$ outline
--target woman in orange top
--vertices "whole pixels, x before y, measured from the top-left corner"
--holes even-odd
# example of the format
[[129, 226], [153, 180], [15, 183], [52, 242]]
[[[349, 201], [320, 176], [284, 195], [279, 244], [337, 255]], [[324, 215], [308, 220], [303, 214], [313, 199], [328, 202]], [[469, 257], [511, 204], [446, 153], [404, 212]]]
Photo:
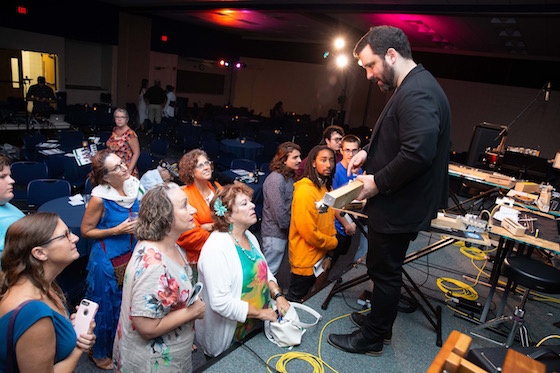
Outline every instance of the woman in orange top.
[[201, 249], [208, 238], [213, 228], [213, 221], [209, 207], [209, 203], [214, 196], [221, 187], [218, 183], [211, 182], [213, 168], [212, 161], [208, 160], [208, 155], [203, 150], [195, 149], [182, 156], [179, 165], [179, 177], [185, 185], [183, 189], [187, 196], [189, 202], [197, 211], [194, 215], [195, 228], [182, 233], [176, 243], [186, 251], [189, 264], [192, 266], [196, 281], [197, 273], [197, 264]]

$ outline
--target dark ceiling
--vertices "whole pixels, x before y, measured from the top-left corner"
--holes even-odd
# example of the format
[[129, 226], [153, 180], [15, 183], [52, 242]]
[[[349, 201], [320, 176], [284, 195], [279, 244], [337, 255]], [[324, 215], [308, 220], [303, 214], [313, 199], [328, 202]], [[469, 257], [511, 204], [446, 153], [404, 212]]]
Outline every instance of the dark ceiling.
[[262, 0], [218, 1], [190, 0], [101, 0], [128, 12], [145, 16], [218, 30], [246, 41], [267, 41], [301, 43], [327, 46], [337, 35], [346, 35], [351, 45], [373, 25], [389, 24], [400, 28], [408, 35], [414, 51], [460, 55], [551, 61], [560, 61], [560, 0], [435, 0], [430, 1], [396, 0], [375, 1], [343, 0], [317, 1], [313, 0], [293, 1]]

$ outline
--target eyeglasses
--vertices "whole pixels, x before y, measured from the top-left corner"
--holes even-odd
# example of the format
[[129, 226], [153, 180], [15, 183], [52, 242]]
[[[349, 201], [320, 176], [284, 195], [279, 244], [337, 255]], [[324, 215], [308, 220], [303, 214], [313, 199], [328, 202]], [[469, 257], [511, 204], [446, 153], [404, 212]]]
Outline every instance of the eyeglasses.
[[197, 170], [198, 169], [201, 169], [207, 166], [212, 166], [213, 164], [213, 162], [211, 161], [206, 161], [201, 163], [200, 163], [196, 165]]
[[70, 229], [66, 230], [63, 234], [50, 239], [47, 241], [37, 246], [45, 246], [52, 242], [61, 238], [66, 237], [71, 243], [71, 237], [72, 233]]
[[127, 117], [125, 116], [115, 116], [115, 119], [127, 119]]
[[127, 167], [124, 161], [121, 161], [118, 165], [114, 166], [111, 170], [108, 170], [108, 172], [113, 172], [118, 173], [122, 171], [124, 167], [125, 170]]
[[358, 153], [359, 151], [359, 149], [342, 149], [343, 152], [347, 154], [351, 154], [354, 155]]
[[337, 143], [341, 142], [342, 141], [342, 137], [334, 137], [336, 138], [332, 138], [331, 141], [333, 141]]

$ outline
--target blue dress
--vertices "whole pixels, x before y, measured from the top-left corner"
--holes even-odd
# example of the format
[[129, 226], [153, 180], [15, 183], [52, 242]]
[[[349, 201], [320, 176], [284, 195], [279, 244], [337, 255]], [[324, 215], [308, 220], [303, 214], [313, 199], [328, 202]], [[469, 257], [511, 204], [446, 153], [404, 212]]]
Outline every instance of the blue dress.
[[[92, 247], [87, 268], [88, 272], [86, 298], [99, 304], [99, 308], [95, 317], [96, 326], [95, 330], [96, 340], [93, 349], [93, 358], [100, 359], [111, 356], [113, 348], [113, 342], [118, 322], [122, 296], [122, 289], [118, 287], [113, 267], [110, 259], [133, 250], [137, 240], [130, 234], [120, 235], [103, 238], [107, 254], [103, 249], [100, 240], [95, 240]], [[107, 229], [115, 227], [127, 219], [130, 211], [138, 211], [139, 205], [137, 199], [130, 209], [122, 207], [115, 202], [103, 199], [103, 203], [105, 211], [96, 228], [101, 229]]]
[[[69, 318], [58, 313], [43, 302], [36, 300], [27, 304], [22, 308], [17, 316], [14, 326], [13, 346], [14, 350], [17, 342], [23, 333], [39, 320], [49, 316], [52, 320], [56, 337], [56, 346], [55, 363], [65, 359], [73, 350], [76, 346], [77, 340], [76, 334]], [[4, 336], [0, 341], [0, 372], [5, 372], [6, 366], [7, 338], [9, 322], [13, 311], [10, 311], [0, 318], [0, 335]]]

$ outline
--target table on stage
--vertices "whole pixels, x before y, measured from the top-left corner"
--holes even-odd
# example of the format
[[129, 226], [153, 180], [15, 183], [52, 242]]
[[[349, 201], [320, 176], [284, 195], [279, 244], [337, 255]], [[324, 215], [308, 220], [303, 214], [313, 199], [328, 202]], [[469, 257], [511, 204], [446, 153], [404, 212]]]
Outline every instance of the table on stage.
[[452, 191], [450, 186], [449, 195], [455, 204], [455, 205], [446, 210], [452, 210], [456, 208], [460, 211], [461, 215], [468, 213], [464, 210], [463, 205], [480, 199], [487, 198], [494, 194], [503, 190], [507, 191], [515, 186], [515, 178], [510, 177], [496, 172], [481, 170], [460, 164], [450, 162], [448, 172], [449, 176], [459, 179], [462, 185], [462, 186], [469, 187], [469, 185], [479, 185], [485, 190], [472, 197], [460, 202], [455, 192]]
[[84, 204], [72, 206], [69, 202], [69, 197], [60, 197], [45, 203], [38, 208], [38, 212], [53, 212], [58, 214], [71, 231], [79, 237], [79, 240], [77, 244], [77, 248], [81, 256], [89, 256], [91, 248], [91, 241], [83, 238], [81, 235], [80, 230], [81, 225], [86, 208]]
[[228, 153], [232, 154], [236, 157], [246, 159], [255, 160], [258, 155], [262, 152], [264, 146], [256, 142], [250, 140], [242, 139], [223, 139], [221, 142], [224, 151]]
[[[469, 199], [460, 202], [455, 194], [450, 192], [450, 196], [456, 205], [448, 209], [458, 208], [463, 216], [466, 214], [462, 206], [472, 201], [488, 197], [497, 192], [502, 192], [506, 194], [514, 193], [513, 190], [517, 181], [515, 178], [501, 174], [497, 172], [482, 170], [459, 164], [454, 163], [450, 163], [448, 172], [450, 176], [460, 179], [462, 181], [467, 181], [484, 186], [489, 189]], [[516, 202], [516, 206], [535, 211], [539, 210], [535, 204], [528, 204]], [[551, 209], [548, 213], [560, 218], [560, 201], [556, 200], [558, 203], [555, 211]]]
[[[489, 281], [491, 285], [490, 290], [481, 315], [480, 323], [487, 321], [489, 311], [501, 272], [502, 265], [505, 259], [512, 251], [515, 245], [527, 246], [539, 249], [543, 249], [556, 254], [560, 254], [560, 237], [556, 220], [552, 219], [548, 219], [540, 215], [536, 217], [539, 224], [539, 237], [527, 234], [515, 236], [504, 228], [498, 225], [493, 225], [490, 230], [491, 234], [497, 236], [499, 240], [496, 252], [495, 261], [491, 273]], [[503, 309], [500, 309], [496, 317], [501, 316]]]

